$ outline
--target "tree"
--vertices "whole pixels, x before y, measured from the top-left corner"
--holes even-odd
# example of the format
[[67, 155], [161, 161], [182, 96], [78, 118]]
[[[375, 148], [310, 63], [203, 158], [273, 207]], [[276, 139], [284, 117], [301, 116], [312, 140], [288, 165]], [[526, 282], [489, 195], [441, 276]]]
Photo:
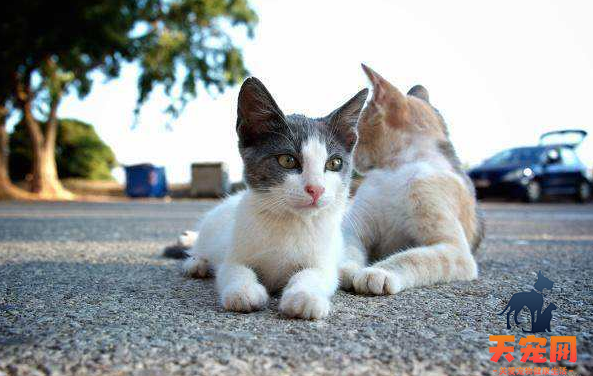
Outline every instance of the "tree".
[[[88, 94], [92, 83], [90, 73], [98, 68], [109, 78], [118, 77], [122, 62], [136, 62], [140, 68], [138, 110], [145, 101], [156, 85], [162, 85], [171, 102], [167, 110], [174, 115], [178, 114], [189, 100], [197, 95], [199, 84], [208, 90], [215, 89], [219, 91], [242, 80], [247, 73], [240, 50], [236, 47], [230, 33], [231, 28], [242, 25], [251, 37], [257, 17], [245, 0], [65, 0], [61, 1], [30, 0], [19, 2], [7, 2], [0, 4], [0, 38], [3, 44], [0, 54], [0, 105], [7, 109], [16, 109], [20, 111], [31, 142], [32, 154], [32, 190], [43, 198], [67, 198], [72, 197], [61, 185], [58, 179], [55, 150], [58, 123], [57, 118], [58, 107], [63, 94], [71, 90], [82, 96]], [[46, 126], [42, 127], [37, 118], [42, 118]]]
[[[56, 163], [59, 178], [80, 178], [92, 180], [107, 180], [112, 179], [111, 170], [117, 165], [114, 153], [99, 137], [91, 125], [74, 119], [60, 119], [58, 123], [56, 143]], [[15, 127], [10, 139], [10, 161], [9, 165], [10, 177], [14, 180], [24, 180], [31, 170], [32, 162], [31, 147], [25, 124], [22, 120]], [[41, 123], [42, 131], [46, 128], [47, 124]]]
[[[6, 127], [7, 123], [7, 119], [12, 109], [10, 98], [11, 96], [10, 80], [6, 69], [0, 69], [0, 199], [9, 198], [26, 199], [31, 198], [31, 194], [13, 185], [9, 177], [8, 172], [9, 155], [8, 154], [8, 135]], [[15, 66], [10, 60], [0, 60], [0, 67], [8, 67]], [[2, 26], [0, 23], [0, 31]], [[2, 53], [0, 49], [0, 57]]]
[[8, 152], [8, 144], [9, 140], [6, 128], [6, 119], [9, 113], [8, 109], [0, 105], [0, 199], [9, 198], [24, 199], [28, 199], [32, 198], [31, 194], [13, 185], [8, 174], [9, 157]]

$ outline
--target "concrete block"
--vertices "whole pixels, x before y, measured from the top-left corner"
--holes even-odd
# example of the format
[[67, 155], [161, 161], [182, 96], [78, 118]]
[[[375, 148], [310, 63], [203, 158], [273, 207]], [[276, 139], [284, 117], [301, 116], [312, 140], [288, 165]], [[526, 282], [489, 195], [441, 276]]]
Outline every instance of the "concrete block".
[[230, 192], [230, 184], [228, 172], [228, 168], [225, 163], [220, 162], [206, 163], [195, 163], [191, 165], [191, 178], [190, 195], [193, 197], [220, 197], [224, 196]]

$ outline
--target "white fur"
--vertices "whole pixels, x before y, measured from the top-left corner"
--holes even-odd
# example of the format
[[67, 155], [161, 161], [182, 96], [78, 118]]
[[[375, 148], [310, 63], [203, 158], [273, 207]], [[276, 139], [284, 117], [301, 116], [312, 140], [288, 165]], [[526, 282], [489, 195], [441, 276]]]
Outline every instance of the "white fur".
[[179, 236], [178, 240], [177, 245], [183, 247], [190, 248], [194, 245], [197, 240], [198, 236], [198, 233], [193, 231], [185, 231]]
[[[280, 185], [265, 193], [248, 190], [230, 197], [206, 215], [199, 229], [199, 237], [183, 266], [187, 274], [203, 277], [211, 270], [215, 270], [217, 287], [223, 307], [230, 311], [249, 312], [260, 309], [266, 305], [269, 293], [283, 289], [279, 309], [287, 316], [308, 319], [317, 319], [325, 316], [329, 313], [330, 299], [338, 285], [338, 265], [343, 247], [341, 224], [347, 198], [347, 188], [341, 180], [338, 172], [324, 171], [327, 156], [324, 143], [316, 139], [312, 139], [303, 146], [302, 174], [292, 174]], [[303, 187], [309, 184], [318, 185], [326, 188], [316, 207], [310, 206], [312, 200]]]
[[[458, 182], [460, 187], [465, 184], [459, 175], [455, 173], [450, 163], [437, 150], [436, 142], [429, 140], [414, 142], [403, 152], [395, 157], [397, 168], [390, 168], [373, 170], [367, 173], [355, 196], [354, 201], [346, 216], [349, 220], [344, 223], [346, 242], [345, 257], [340, 266], [340, 275], [343, 289], [353, 289], [359, 293], [376, 295], [393, 294], [410, 287], [461, 279], [472, 279], [477, 277], [477, 267], [470, 250], [466, 235], [452, 208], [443, 197], [429, 203], [447, 219], [441, 224], [451, 236], [458, 240], [453, 244], [440, 244], [411, 248], [415, 244], [422, 244], [429, 234], [420, 232], [410, 202], [413, 182], [438, 177]], [[474, 270], [458, 269], [453, 265], [447, 273], [436, 272], [427, 266], [420, 273], [403, 268], [399, 266], [400, 257], [409, 257], [418, 254], [420, 263], [424, 260], [435, 259], [442, 255], [449, 258], [463, 257], [468, 259], [467, 265], [474, 265]], [[368, 259], [380, 260], [371, 266], [367, 266]]]

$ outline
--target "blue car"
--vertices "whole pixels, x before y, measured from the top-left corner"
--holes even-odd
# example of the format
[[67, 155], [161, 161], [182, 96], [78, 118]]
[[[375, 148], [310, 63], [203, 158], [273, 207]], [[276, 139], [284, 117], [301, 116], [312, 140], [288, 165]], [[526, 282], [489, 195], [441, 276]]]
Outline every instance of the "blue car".
[[[581, 203], [590, 200], [592, 184], [588, 177], [587, 168], [580, 160], [574, 150], [579, 143], [565, 143], [545, 144], [541, 142], [539, 146], [521, 147], [505, 150], [496, 154], [468, 172], [474, 184], [478, 198], [499, 197], [521, 199], [527, 202], [538, 202], [545, 196], [570, 196]], [[581, 130], [567, 130], [545, 133], [540, 139], [541, 141], [555, 136], [576, 133], [582, 136], [580, 140], [584, 139], [587, 133]]]

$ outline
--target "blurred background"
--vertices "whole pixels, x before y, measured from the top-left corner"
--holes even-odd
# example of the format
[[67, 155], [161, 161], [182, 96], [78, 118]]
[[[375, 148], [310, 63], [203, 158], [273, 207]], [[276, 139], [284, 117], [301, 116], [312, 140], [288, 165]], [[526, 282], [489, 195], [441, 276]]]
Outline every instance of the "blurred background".
[[[297, 112], [321, 117], [368, 84], [359, 63], [367, 64], [403, 91], [418, 83], [428, 88], [433, 105], [444, 115], [459, 157], [468, 169], [508, 148], [537, 145], [542, 133], [566, 128], [593, 132], [593, 49], [590, 42], [593, 26], [589, 20], [593, 5], [587, 1], [510, 1], [488, 2], [422, 0], [413, 2], [373, 1], [174, 0], [58, 1], [39, 1], [0, 4], [1, 56], [2, 164], [0, 196], [12, 198], [72, 199], [76, 196], [122, 195], [126, 177], [123, 166], [141, 166], [128, 171], [128, 178], [170, 188], [168, 194], [183, 196], [224, 193], [241, 180], [242, 165], [236, 147], [235, 123], [237, 91], [244, 77], [254, 75], [261, 79], [286, 113]], [[589, 176], [593, 161], [593, 141], [588, 137], [574, 148], [582, 164], [575, 169]], [[481, 171], [472, 178], [480, 184], [493, 184], [492, 177]], [[533, 160], [523, 165], [515, 164], [501, 174], [532, 169]], [[160, 195], [162, 190], [137, 195]], [[194, 179], [193, 194], [189, 183]]]

